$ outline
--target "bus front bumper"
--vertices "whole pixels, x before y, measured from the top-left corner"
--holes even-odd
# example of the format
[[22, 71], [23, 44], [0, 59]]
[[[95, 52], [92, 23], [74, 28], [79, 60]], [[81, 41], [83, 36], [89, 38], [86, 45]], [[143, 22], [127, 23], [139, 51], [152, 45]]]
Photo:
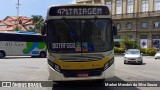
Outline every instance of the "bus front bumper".
[[114, 62], [109, 68], [102, 72], [103, 73], [99, 76], [95, 76], [81, 77], [65, 77], [63, 74], [56, 71], [50, 66], [48, 64], [49, 76], [49, 80], [56, 81], [73, 81], [88, 80], [96, 80], [110, 78], [114, 76], [114, 71], [115, 67], [114, 66]]

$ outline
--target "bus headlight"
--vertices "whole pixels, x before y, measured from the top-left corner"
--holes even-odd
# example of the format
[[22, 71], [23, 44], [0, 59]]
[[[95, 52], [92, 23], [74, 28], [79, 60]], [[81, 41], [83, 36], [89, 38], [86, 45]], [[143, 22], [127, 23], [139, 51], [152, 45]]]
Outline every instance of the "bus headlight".
[[114, 62], [114, 58], [113, 57], [110, 61], [104, 64], [104, 70], [108, 69]]
[[104, 70], [108, 69], [109, 67], [109, 63], [106, 63], [104, 66]]
[[48, 59], [48, 64], [55, 70], [58, 72], [60, 72], [61, 71], [60, 66], [49, 60]]
[[60, 72], [60, 67], [59, 66], [55, 64], [54, 67], [55, 65], [54, 69], [59, 72]]

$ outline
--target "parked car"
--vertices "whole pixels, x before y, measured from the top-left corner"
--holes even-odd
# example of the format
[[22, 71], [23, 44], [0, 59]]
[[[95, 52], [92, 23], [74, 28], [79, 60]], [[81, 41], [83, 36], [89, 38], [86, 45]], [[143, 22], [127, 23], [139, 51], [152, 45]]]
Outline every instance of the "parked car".
[[143, 55], [142, 57], [143, 52], [142, 54], [139, 49], [129, 49], [123, 54], [125, 54], [124, 57], [124, 64], [129, 63], [133, 63], [142, 64], [143, 62]]
[[154, 59], [155, 58], [156, 59], [160, 59], [160, 51], [158, 51], [155, 55]]

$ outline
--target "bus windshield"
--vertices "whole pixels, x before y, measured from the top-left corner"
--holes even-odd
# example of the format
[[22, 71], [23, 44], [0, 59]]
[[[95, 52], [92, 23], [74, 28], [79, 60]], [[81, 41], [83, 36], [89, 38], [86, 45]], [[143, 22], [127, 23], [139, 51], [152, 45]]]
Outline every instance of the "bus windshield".
[[113, 49], [113, 36], [111, 26], [112, 28], [112, 23], [110, 19], [100, 19], [96, 18], [98, 19], [81, 19], [77, 20], [73, 19], [55, 20], [51, 20], [47, 21], [47, 26], [48, 30], [47, 35], [48, 33], [48, 50], [52, 52], [63, 53], [67, 53], [86, 52], [102, 52]]

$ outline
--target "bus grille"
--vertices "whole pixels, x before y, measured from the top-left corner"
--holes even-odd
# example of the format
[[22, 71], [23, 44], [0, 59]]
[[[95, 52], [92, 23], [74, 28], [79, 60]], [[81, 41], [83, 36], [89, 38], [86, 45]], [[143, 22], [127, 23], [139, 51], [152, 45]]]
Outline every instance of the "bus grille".
[[85, 73], [89, 75], [86, 77], [93, 76], [100, 76], [102, 74], [103, 70], [104, 69], [96, 69], [94, 70], [71, 70], [73, 71], [66, 70], [62, 70], [61, 73], [66, 77], [78, 77], [79, 72], [80, 73]]

